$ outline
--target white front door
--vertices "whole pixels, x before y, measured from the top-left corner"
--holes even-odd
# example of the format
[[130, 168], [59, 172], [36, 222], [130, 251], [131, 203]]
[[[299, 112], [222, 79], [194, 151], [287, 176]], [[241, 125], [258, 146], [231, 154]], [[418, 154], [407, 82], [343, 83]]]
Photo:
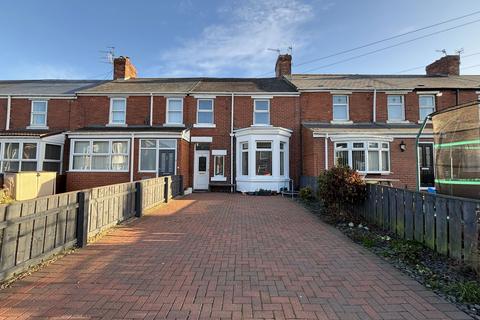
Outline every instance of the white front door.
[[209, 150], [195, 150], [194, 169], [194, 189], [199, 190], [207, 190], [209, 186]]

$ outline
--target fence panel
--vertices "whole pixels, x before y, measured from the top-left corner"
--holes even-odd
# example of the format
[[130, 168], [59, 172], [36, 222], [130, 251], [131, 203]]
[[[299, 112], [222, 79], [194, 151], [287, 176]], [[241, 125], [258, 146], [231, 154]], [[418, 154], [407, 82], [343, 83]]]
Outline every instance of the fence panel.
[[[0, 206], [0, 281], [17, 272], [21, 271], [62, 250], [74, 246], [76, 242], [76, 232], [69, 227], [69, 221], [73, 221], [75, 227], [77, 202], [70, 203], [67, 199], [71, 196], [75, 198], [77, 192], [49, 196]], [[72, 212], [70, 219], [66, 218], [66, 212]]]
[[[480, 273], [479, 241], [480, 201], [472, 199], [460, 198], [437, 194], [431, 194], [375, 185], [367, 185], [367, 197], [363, 205], [363, 217], [368, 221], [395, 233], [401, 238], [418, 241], [435, 251], [471, 265]], [[362, 212], [355, 208], [355, 212]]]

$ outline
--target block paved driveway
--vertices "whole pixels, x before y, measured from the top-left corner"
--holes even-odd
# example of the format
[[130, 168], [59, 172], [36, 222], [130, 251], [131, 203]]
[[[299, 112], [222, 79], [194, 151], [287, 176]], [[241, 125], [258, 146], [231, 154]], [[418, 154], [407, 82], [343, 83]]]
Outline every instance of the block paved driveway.
[[71, 254], [15, 283], [13, 287], [0, 291], [0, 319], [39, 318], [55, 317], [68, 319], [144, 319], [251, 318], [262, 319], [276, 318], [333, 319], [469, 319], [466, 315], [371, 253], [352, 242], [335, 229], [323, 223], [292, 201], [278, 197], [257, 197], [227, 194], [206, 193], [190, 195], [114, 231], [88, 247]]

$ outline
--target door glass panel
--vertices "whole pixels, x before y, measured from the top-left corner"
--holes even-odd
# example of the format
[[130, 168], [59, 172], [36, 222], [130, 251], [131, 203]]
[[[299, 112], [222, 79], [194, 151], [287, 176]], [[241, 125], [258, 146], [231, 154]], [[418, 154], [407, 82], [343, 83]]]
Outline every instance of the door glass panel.
[[160, 150], [159, 153], [159, 175], [162, 176], [171, 175], [175, 174], [175, 151], [173, 150]]
[[198, 159], [198, 171], [201, 172], [206, 172], [206, 164], [207, 158], [204, 156], [200, 156]]

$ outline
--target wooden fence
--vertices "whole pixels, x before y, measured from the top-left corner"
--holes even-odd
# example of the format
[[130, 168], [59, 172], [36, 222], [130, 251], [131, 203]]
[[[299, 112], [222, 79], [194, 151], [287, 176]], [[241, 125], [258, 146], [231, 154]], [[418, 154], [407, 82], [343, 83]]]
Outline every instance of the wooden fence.
[[10, 204], [0, 205], [0, 281], [25, 270], [29, 267], [49, 258], [65, 249], [71, 248], [76, 245], [82, 247], [86, 245], [89, 238], [93, 237], [116, 224], [135, 216], [140, 217], [145, 209], [164, 203], [183, 192], [182, 177], [178, 176], [157, 178], [128, 183], [117, 184], [85, 190], [48, 196], [30, 200], [17, 202]]
[[480, 201], [471, 199], [453, 197], [444, 195], [418, 192], [378, 185], [368, 185], [368, 196], [364, 205], [351, 208], [352, 212], [363, 216], [367, 221], [393, 233], [401, 238], [409, 240], [415, 240], [440, 253], [463, 262], [480, 271], [479, 235]]

